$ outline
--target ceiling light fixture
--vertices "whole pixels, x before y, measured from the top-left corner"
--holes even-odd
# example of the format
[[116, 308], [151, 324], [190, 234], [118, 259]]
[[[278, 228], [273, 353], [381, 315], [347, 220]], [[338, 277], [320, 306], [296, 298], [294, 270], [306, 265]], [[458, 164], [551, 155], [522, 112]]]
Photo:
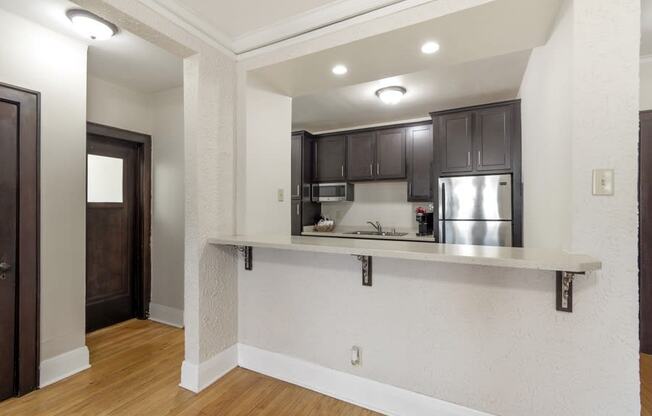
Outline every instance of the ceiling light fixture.
[[332, 68], [332, 70], [333, 74], [338, 75], [343, 75], [347, 73], [348, 72], [348, 68], [344, 65], [340, 64], [336, 65]]
[[440, 46], [437, 42], [431, 41], [427, 41], [429, 42], [424, 43], [421, 48], [422, 53], [427, 54], [433, 54], [440, 50]]
[[78, 9], [74, 9], [66, 11], [66, 15], [72, 23], [74, 28], [82, 35], [93, 40], [105, 40], [110, 38], [117, 33], [118, 29], [113, 23], [109, 22], [94, 14], [84, 10]]
[[395, 105], [399, 103], [407, 91], [404, 87], [396, 86], [391, 86], [389, 87], [382, 88], [376, 91], [376, 96], [384, 103], [390, 105]]

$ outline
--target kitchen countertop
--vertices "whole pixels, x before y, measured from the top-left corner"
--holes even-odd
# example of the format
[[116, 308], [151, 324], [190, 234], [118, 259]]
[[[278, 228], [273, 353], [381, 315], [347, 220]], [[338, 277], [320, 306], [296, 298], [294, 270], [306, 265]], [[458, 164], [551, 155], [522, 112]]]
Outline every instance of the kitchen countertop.
[[[416, 236], [416, 229], [396, 229], [397, 232], [405, 232], [409, 234], [402, 236], [391, 236], [369, 235], [364, 235], [346, 234], [355, 231], [374, 231], [370, 225], [366, 225], [362, 226], [337, 226], [333, 231], [327, 232], [322, 232], [314, 231], [312, 226], [303, 227], [302, 236], [313, 236], [331, 238], [349, 238], [356, 239], [379, 240], [402, 241], [410, 241], [435, 243], [434, 235], [424, 236]], [[384, 231], [392, 231], [394, 227], [387, 227]]]
[[311, 252], [368, 256], [448, 263], [515, 268], [582, 273], [601, 269], [601, 261], [587, 255], [569, 253], [559, 250], [446, 244], [425, 244], [407, 241], [381, 241], [377, 240], [284, 235], [226, 235], [209, 239], [209, 244], [241, 246]]

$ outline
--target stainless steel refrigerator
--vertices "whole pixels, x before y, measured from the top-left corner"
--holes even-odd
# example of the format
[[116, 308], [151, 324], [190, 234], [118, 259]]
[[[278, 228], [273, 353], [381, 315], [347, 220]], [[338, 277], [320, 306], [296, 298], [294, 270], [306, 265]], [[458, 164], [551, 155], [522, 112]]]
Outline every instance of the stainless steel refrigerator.
[[499, 246], [512, 246], [513, 223], [512, 218], [512, 175], [485, 175], [481, 176], [447, 177], [439, 179], [439, 241], [443, 243]]

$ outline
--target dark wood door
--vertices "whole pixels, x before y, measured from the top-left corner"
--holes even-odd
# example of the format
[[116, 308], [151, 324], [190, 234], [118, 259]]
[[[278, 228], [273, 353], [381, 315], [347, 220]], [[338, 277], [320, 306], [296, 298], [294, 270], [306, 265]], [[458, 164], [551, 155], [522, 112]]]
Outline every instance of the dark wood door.
[[432, 169], [433, 155], [433, 146], [432, 125], [410, 127], [407, 132], [407, 160], [408, 182], [408, 201], [413, 202], [428, 202], [433, 200], [433, 173]]
[[86, 275], [86, 330], [91, 331], [136, 317], [135, 275], [137, 256], [136, 238], [137, 218], [137, 173], [138, 149], [135, 143], [88, 134], [88, 188], [86, 244]]
[[440, 159], [440, 169], [441, 173], [473, 172], [473, 157], [472, 153], [473, 147], [473, 112], [463, 112], [439, 116], [438, 124], [439, 126], [438, 139], [438, 151]]
[[301, 190], [302, 176], [302, 135], [293, 135], [291, 138], [291, 199], [300, 199], [302, 194]]
[[639, 286], [640, 310], [640, 349], [642, 353], [652, 354], [652, 111], [640, 113], [639, 190]]
[[18, 181], [17, 174], [19, 106], [14, 103], [0, 101], [0, 212], [2, 216], [0, 223], [0, 401], [13, 396], [15, 388], [16, 354], [15, 348], [16, 340], [16, 304], [17, 299], [15, 267], [17, 259], [17, 199]]
[[346, 136], [332, 136], [322, 138], [315, 140], [315, 181], [322, 182], [328, 182], [332, 181], [339, 182], [346, 180]]
[[364, 132], [347, 136], [347, 178], [350, 180], [370, 180], [375, 178], [375, 155], [376, 137], [375, 132]]
[[512, 128], [513, 107], [509, 105], [480, 110], [476, 113], [474, 133], [474, 138], [476, 158], [476, 170], [481, 171], [506, 170], [511, 169], [511, 145], [513, 133]]
[[406, 178], [406, 132], [404, 128], [396, 128], [398, 129], [381, 130], [376, 133], [376, 166], [375, 177], [378, 179], [399, 179]]
[[301, 209], [302, 205], [302, 201], [298, 200], [291, 200], [291, 235], [300, 235], [302, 231], [302, 214]]

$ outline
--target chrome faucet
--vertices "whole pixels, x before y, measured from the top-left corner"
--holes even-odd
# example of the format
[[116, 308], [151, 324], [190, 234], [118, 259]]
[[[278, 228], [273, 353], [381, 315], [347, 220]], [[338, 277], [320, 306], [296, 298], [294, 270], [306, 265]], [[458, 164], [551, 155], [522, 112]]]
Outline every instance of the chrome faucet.
[[376, 229], [377, 232], [382, 234], [383, 232], [383, 228], [380, 222], [378, 221], [375, 222], [375, 223], [371, 221], [367, 221], [368, 225], [369, 224]]

